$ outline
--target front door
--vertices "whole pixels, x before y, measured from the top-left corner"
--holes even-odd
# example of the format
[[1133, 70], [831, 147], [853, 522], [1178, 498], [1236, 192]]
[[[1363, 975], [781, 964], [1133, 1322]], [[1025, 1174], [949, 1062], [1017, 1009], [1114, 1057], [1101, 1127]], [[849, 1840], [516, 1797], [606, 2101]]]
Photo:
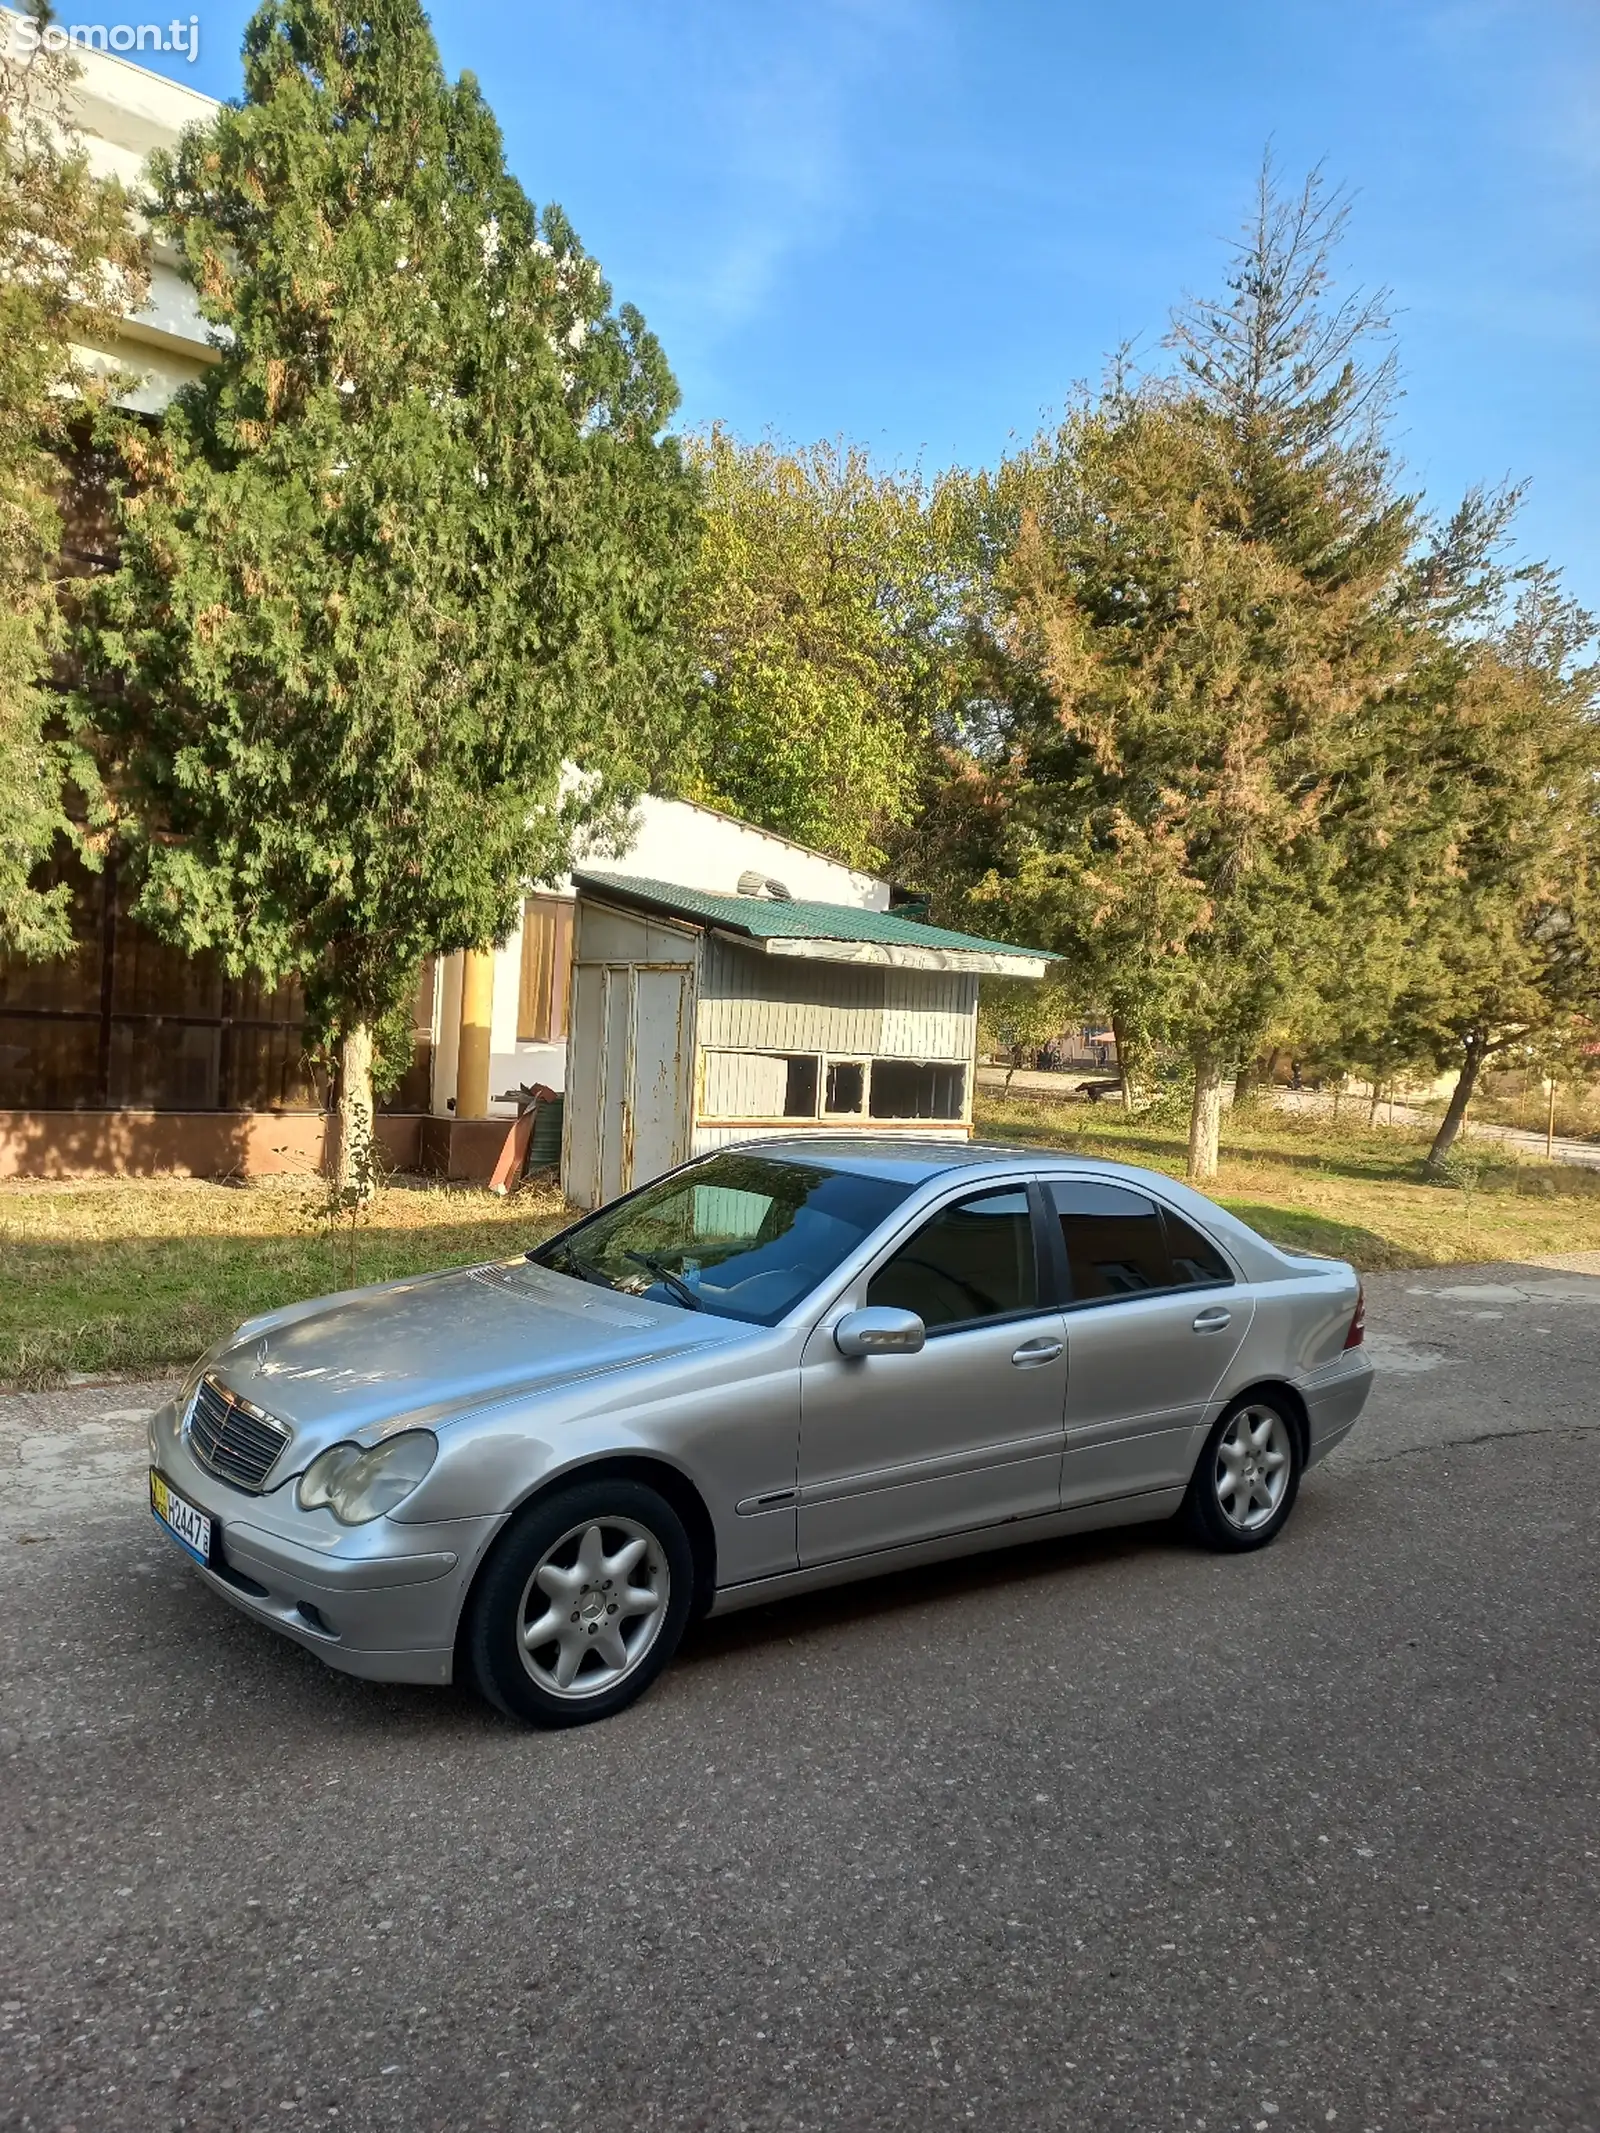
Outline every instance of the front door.
[[1014, 1187], [964, 1195], [935, 1210], [860, 1283], [850, 1302], [915, 1310], [928, 1330], [926, 1345], [918, 1354], [841, 1357], [831, 1337], [837, 1310], [811, 1335], [802, 1362], [798, 1535], [800, 1564], [816, 1564], [1057, 1509], [1064, 1430], [1064, 1328], [1061, 1310], [1045, 1303], [1036, 1249], [1035, 1195]]
[[1071, 1299], [1065, 1317], [1068, 1359], [1067, 1434], [1061, 1499], [1064, 1506], [1186, 1485], [1198, 1449], [1196, 1433], [1219, 1383], [1241, 1346], [1253, 1312], [1253, 1297], [1212, 1243], [1162, 1202], [1136, 1190], [1091, 1179], [1047, 1180], [1045, 1191], [1061, 1230]]

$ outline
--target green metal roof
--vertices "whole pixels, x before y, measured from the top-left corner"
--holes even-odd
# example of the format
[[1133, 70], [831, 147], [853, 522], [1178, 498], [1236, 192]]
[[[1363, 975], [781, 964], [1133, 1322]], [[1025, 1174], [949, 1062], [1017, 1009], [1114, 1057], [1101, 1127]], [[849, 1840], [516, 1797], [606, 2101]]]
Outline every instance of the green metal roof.
[[581, 871], [572, 876], [578, 888], [713, 926], [759, 942], [807, 940], [862, 944], [964, 955], [996, 956], [1046, 962], [1060, 959], [1049, 952], [964, 934], [902, 918], [895, 914], [827, 903], [711, 893], [650, 878]]

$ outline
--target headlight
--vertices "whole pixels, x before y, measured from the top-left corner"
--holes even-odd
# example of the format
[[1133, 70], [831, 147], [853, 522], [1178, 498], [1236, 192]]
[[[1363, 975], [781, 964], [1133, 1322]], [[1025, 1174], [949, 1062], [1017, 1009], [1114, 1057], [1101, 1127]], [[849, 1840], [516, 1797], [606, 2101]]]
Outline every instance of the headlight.
[[327, 1505], [341, 1522], [353, 1525], [367, 1523], [392, 1510], [416, 1489], [430, 1470], [437, 1456], [438, 1442], [430, 1431], [409, 1431], [392, 1438], [365, 1452], [351, 1442], [335, 1445], [318, 1456], [305, 1471], [297, 1490], [297, 1500], [304, 1510]]
[[334, 1445], [314, 1459], [301, 1477], [297, 1491], [297, 1500], [301, 1508], [307, 1510], [324, 1506], [330, 1502], [332, 1484], [339, 1475], [362, 1457], [361, 1447], [347, 1442]]

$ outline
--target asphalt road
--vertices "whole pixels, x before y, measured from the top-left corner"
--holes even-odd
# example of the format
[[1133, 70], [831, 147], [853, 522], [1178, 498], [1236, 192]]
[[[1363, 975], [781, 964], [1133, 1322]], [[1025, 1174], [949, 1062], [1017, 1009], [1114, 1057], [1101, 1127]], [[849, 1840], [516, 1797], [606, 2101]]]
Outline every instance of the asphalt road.
[[519, 1732], [455, 1692], [381, 1690], [343, 1680], [239, 1618], [187, 1577], [143, 1511], [136, 1387], [0, 1402], [0, 2126], [98, 2133], [180, 2128], [567, 2129], [1096, 2128], [1137, 2132], [1600, 2127], [1600, 1695], [1595, 1664], [1600, 1483], [1600, 1277], [1493, 1267], [1369, 1282], [1380, 1384], [1357, 1436], [1309, 1480], [1285, 1539], [1259, 1556], [1221, 1561], [1153, 1531], [1040, 1547], [705, 1626], [649, 1699], [617, 1722], [558, 1737]]

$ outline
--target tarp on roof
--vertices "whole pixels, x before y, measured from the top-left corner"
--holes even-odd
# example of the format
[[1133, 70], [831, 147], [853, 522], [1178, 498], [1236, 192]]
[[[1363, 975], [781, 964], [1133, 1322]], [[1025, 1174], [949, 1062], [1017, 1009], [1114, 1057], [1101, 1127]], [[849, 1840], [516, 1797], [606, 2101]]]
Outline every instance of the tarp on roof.
[[840, 905], [754, 896], [720, 895], [649, 878], [607, 873], [591, 869], [574, 872], [573, 880], [580, 893], [663, 914], [739, 937], [765, 953], [830, 961], [1035, 978], [1042, 978], [1055, 956], [1047, 952], [951, 931], [881, 912]]

